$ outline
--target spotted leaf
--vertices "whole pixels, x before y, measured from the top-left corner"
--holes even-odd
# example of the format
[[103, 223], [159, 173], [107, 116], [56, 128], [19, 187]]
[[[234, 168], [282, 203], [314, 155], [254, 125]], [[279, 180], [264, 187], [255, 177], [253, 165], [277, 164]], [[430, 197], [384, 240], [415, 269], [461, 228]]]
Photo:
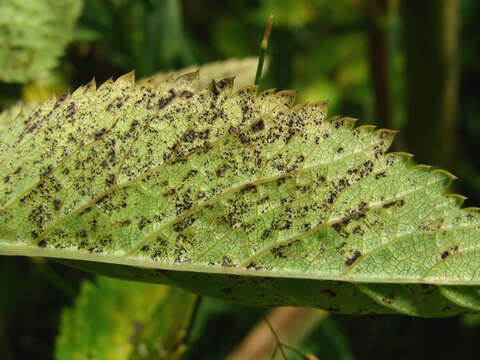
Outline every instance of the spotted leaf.
[[479, 210], [461, 208], [463, 197], [443, 194], [453, 177], [446, 172], [411, 163], [409, 154], [387, 152], [396, 132], [367, 126], [354, 127], [353, 118], [326, 117], [327, 105], [323, 102], [294, 105], [296, 92], [270, 90], [260, 93], [252, 85], [233, 92], [233, 78], [213, 82], [200, 88], [198, 71], [177, 77], [151, 78], [135, 83], [131, 73], [97, 87], [93, 82], [59, 99], [52, 98], [38, 106], [3, 117], [0, 135], [0, 250], [1, 254], [53, 257], [76, 267], [116, 277], [177, 285], [195, 292], [257, 306], [290, 305], [308, 306], [346, 313], [399, 313], [420, 316], [448, 316], [480, 309]]

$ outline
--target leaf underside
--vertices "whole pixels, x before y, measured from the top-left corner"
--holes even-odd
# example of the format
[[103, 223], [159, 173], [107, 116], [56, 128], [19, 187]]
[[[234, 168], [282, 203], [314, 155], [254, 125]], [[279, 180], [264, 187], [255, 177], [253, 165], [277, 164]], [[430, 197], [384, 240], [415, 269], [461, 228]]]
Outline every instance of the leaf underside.
[[41, 73], [54, 67], [57, 63], [58, 59], [63, 53], [65, 46], [72, 40], [74, 24], [81, 12], [83, 0], [46, 1], [42, 0], [2, 0], [0, 4], [0, 53], [0, 81], [13, 82], [26, 82], [36, 77]]
[[327, 105], [323, 102], [293, 105], [296, 92], [267, 90], [259, 95], [253, 85], [233, 92], [233, 79], [225, 79], [200, 88], [198, 71], [178, 77], [151, 78], [135, 83], [132, 72], [97, 88], [93, 82], [57, 100], [53, 98], [32, 110], [0, 116], [0, 254], [57, 257], [78, 267], [118, 277], [179, 285], [193, 291], [251, 305], [304, 305], [347, 313], [400, 313], [419, 316], [446, 316], [480, 310], [479, 210], [460, 208], [463, 197], [443, 194], [454, 176], [446, 172], [411, 163], [409, 154], [387, 152], [396, 132], [367, 126], [354, 128], [354, 119], [338, 117], [326, 118]]

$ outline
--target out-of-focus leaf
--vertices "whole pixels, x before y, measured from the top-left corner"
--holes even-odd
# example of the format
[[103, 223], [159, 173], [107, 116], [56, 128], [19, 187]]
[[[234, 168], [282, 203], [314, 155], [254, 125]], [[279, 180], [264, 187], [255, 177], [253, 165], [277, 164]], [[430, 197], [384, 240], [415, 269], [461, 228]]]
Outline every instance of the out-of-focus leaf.
[[90, 282], [84, 283], [80, 294], [73, 307], [64, 310], [55, 351], [56, 359], [60, 360], [67, 359], [76, 360], [90, 359], [94, 360], [113, 359], [117, 360], [128, 359], [178, 359], [186, 347], [181, 343], [193, 309], [196, 296], [177, 288], [153, 284], [147, 284], [100, 277], [95, 284]]
[[42, 0], [1, 0], [0, 8], [0, 81], [13, 82], [26, 82], [36, 77], [43, 72], [56, 66], [58, 59], [63, 53], [66, 46], [71, 40], [75, 23], [82, 9], [83, 0], [64, 0], [60, 1]]
[[66, 81], [62, 75], [56, 72], [44, 72], [33, 81], [23, 85], [22, 90], [22, 99], [24, 103], [28, 104], [47, 100], [52, 94], [56, 94], [60, 95], [66, 92], [68, 87]]

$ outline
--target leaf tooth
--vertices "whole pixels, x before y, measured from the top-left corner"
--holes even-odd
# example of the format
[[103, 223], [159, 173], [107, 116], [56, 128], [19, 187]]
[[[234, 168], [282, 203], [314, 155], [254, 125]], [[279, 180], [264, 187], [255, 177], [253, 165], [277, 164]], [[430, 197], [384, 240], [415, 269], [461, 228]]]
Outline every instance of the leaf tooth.
[[278, 102], [285, 105], [285, 106], [290, 107], [294, 104], [298, 91], [294, 90], [282, 90], [284, 91], [277, 92], [275, 95]]
[[352, 129], [355, 125], [358, 120], [357, 118], [349, 117], [341, 117], [341, 118], [345, 123], [345, 128]]
[[[291, 110], [296, 112], [305, 120], [305, 124], [309, 124], [313, 123], [318, 124], [325, 120], [327, 109], [327, 103], [323, 102], [318, 102], [314, 103], [304, 103], [296, 105]], [[300, 108], [299, 105], [303, 105]]]
[[438, 172], [443, 174], [452, 181], [456, 180], [457, 178], [457, 177], [448, 171], [443, 169], [435, 169], [431, 171], [434, 172]]
[[260, 104], [262, 114], [266, 114], [270, 117], [275, 117], [281, 115], [279, 113], [288, 111], [289, 107], [289, 104], [285, 104], [284, 98], [276, 96], [279, 93], [275, 93], [275, 89], [271, 89], [266, 91], [265, 91], [259, 95], [259, 99], [258, 100]]
[[126, 87], [124, 88], [132, 87], [135, 83], [135, 71], [133, 70], [123, 75], [122, 75], [115, 80], [115, 85], [121, 87]]
[[303, 111], [308, 105], [309, 104], [305, 102], [301, 102], [296, 104], [290, 108], [291, 113], [296, 113], [300, 115], [301, 111]]
[[[461, 207], [466, 199], [467, 199], [467, 197], [459, 194], [445, 194], [444, 196], [449, 199], [451, 199], [454, 201], [455, 201], [457, 207]], [[477, 209], [475, 208], [470, 208], [473, 209]], [[467, 209], [469, 208], [465, 208], [465, 210]]]
[[379, 129], [375, 131], [375, 135], [379, 138], [383, 140], [387, 145], [385, 149], [385, 151], [390, 147], [394, 140], [398, 132], [399, 131], [387, 129]]
[[394, 130], [382, 128], [381, 129], [377, 129], [376, 132], [377, 133], [381, 136], [383, 136], [386, 138], [391, 136], [394, 137], [400, 132], [398, 130]]
[[314, 102], [309, 105], [310, 107], [312, 112], [310, 122], [317, 126], [321, 124], [326, 120], [328, 112], [328, 101], [317, 101], [319, 102]]
[[176, 86], [189, 89], [193, 91], [198, 91], [200, 86], [200, 73], [198, 68], [197, 70], [186, 73], [179, 76], [175, 79], [175, 82]]
[[412, 159], [414, 156], [413, 154], [405, 152], [389, 152], [391, 153], [386, 154], [386, 156], [390, 156], [397, 159], [401, 160], [407, 163], [408, 166], [411, 163]]
[[110, 77], [103, 83], [98, 87], [98, 91], [105, 92], [103, 91], [108, 91], [107, 89], [111, 88], [114, 82], [112, 77]]
[[276, 89], [274, 87], [273, 89], [269, 89], [265, 90], [259, 94], [260, 100], [262, 101], [271, 96], [275, 95], [275, 93]]
[[257, 95], [258, 90], [258, 86], [254, 85], [248, 85], [239, 89], [232, 94], [232, 96], [247, 97], [256, 97]]
[[[212, 79], [207, 88], [216, 96], [220, 95], [218, 94], [223, 94], [227, 96], [231, 95], [233, 90], [235, 78], [233, 77], [229, 77], [231, 78], [225, 78], [218, 81]], [[249, 86], [246, 87], [241, 89], [238, 91], [245, 89], [249, 89], [248, 92], [251, 92], [251, 96], [254, 97], [256, 96], [257, 88], [253, 86], [251, 90]]]
[[93, 77], [91, 81], [85, 85], [84, 89], [84, 93], [86, 94], [89, 93], [93, 94], [96, 90], [97, 89], [95, 77]]
[[376, 126], [372, 125], [360, 125], [362, 126], [358, 126], [356, 129], [361, 131], [364, 130], [368, 131], [369, 132], [374, 132], [376, 130]]
[[432, 170], [432, 166], [424, 164], [415, 164], [411, 167], [414, 169], [423, 170], [427, 172], [433, 171]]
[[[475, 216], [478, 216], [479, 211], [480, 213], [480, 208], [478, 207], [466, 207], [468, 208], [463, 208], [462, 211], [471, 212], [475, 213]], [[466, 197], [465, 198], [466, 200]]]

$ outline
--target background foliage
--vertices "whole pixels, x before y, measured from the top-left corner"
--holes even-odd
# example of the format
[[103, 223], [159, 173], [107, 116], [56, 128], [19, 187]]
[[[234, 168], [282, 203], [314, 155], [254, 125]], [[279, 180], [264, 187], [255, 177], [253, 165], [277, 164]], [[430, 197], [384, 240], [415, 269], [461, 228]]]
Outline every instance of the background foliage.
[[[98, 83], [135, 69], [138, 79], [158, 72], [235, 57], [239, 58], [256, 55], [268, 13], [275, 11], [274, 27], [269, 45], [270, 69], [262, 86], [300, 90], [300, 101], [329, 99], [329, 114], [342, 114], [358, 117], [361, 123], [392, 127], [418, 135], [412, 143], [410, 135], [396, 140], [396, 149], [416, 153], [422, 161], [443, 167], [460, 177], [454, 190], [471, 196], [466, 205], [480, 204], [480, 158], [476, 144], [480, 140], [478, 68], [480, 25], [477, 20], [480, 6], [476, 0], [445, 0], [425, 1], [423, 10], [415, 6], [415, 0], [384, 1], [380, 0], [299, 0], [235, 1], [221, 2], [210, 0], [187, 1], [165, 0], [85, 0], [82, 14], [74, 32], [74, 40], [55, 69], [25, 84], [0, 83], [0, 107], [4, 109], [19, 100], [38, 100], [53, 91], [59, 94], [68, 88], [73, 89], [95, 77]], [[377, 358], [450, 358], [454, 356], [474, 358], [480, 355], [478, 319], [473, 317], [430, 320], [393, 316], [358, 317], [331, 315], [314, 330], [300, 349], [328, 359]], [[52, 357], [63, 306], [71, 306], [78, 295], [85, 296], [84, 279], [95, 281], [92, 276], [52, 263], [21, 258], [2, 258], [0, 262], [2, 289], [0, 296], [0, 358], [11, 359], [29, 358], [48, 359]], [[227, 356], [265, 311], [204, 299], [194, 331], [191, 358], [223, 359]], [[433, 72], [422, 77], [415, 68], [422, 60], [442, 74], [453, 71], [452, 79], [439, 83]], [[434, 149], [448, 145], [448, 154], [437, 157], [430, 153], [429, 137], [440, 141]], [[443, 5], [458, 7], [454, 20], [444, 18]], [[411, 97], [417, 87], [423, 99], [413, 113]], [[432, 47], [415, 46], [414, 37], [421, 35]], [[453, 107], [456, 111], [450, 120], [439, 119]], [[423, 23], [407, 22], [407, 16], [413, 14]], [[449, 95], [434, 103], [427, 98], [439, 99], [438, 90]], [[438, 64], [447, 57], [449, 65], [445, 68]], [[442, 40], [442, 34], [453, 36], [453, 40]], [[386, 66], [387, 74], [381, 73], [382, 66]], [[426, 115], [413, 117], [420, 112]]]

